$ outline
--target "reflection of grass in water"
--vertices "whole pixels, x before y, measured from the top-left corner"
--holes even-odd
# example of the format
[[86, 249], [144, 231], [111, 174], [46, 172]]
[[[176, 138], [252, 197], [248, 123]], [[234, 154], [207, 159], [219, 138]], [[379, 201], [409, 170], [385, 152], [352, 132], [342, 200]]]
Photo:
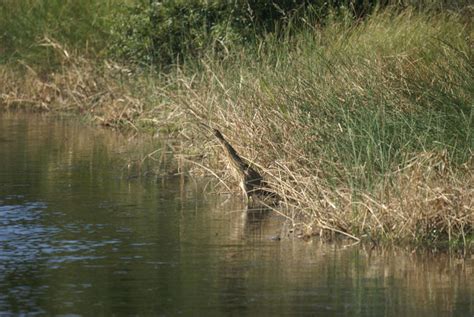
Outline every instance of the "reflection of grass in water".
[[[155, 179], [156, 173], [160, 174], [160, 166], [166, 166], [170, 157], [166, 155], [161, 156], [159, 151], [154, 155], [155, 160], [146, 159], [150, 152], [161, 146], [158, 142], [154, 142], [146, 138], [138, 138], [131, 135], [121, 135], [110, 131], [89, 127], [83, 123], [40, 115], [7, 112], [2, 115], [5, 129], [11, 128], [16, 130], [13, 134], [6, 131], [2, 135], [13, 135], [17, 137], [14, 143], [6, 143], [10, 147], [19, 147], [22, 152], [27, 143], [28, 156], [36, 164], [44, 165], [39, 170], [46, 174], [41, 181], [43, 186], [56, 186], [64, 183], [64, 176], [73, 177], [81, 169], [95, 170], [91, 175], [96, 183], [109, 183], [108, 178], [121, 176], [125, 179], [146, 178]], [[19, 159], [12, 156], [19, 154], [13, 150], [5, 154], [4, 159], [12, 164]], [[18, 177], [30, 177], [27, 175], [21, 175]], [[110, 173], [116, 170], [115, 176]], [[10, 128], [8, 121], [13, 123]]]
[[[44, 108], [78, 112], [106, 126], [178, 136], [189, 145], [187, 153], [204, 155], [189, 158], [202, 160], [203, 164], [221, 169], [223, 165], [216, 161], [215, 144], [196, 125], [196, 117], [224, 131], [238, 151], [264, 172], [272, 186], [291, 208], [286, 214], [310, 233], [338, 232], [360, 239], [366, 236], [376, 240], [405, 241], [435, 245], [439, 244], [468, 247], [472, 239], [473, 207], [472, 177], [473, 133], [472, 125], [473, 73], [469, 37], [473, 25], [455, 13], [416, 12], [408, 9], [400, 13], [380, 12], [357, 24], [335, 19], [322, 28], [308, 22], [308, 28], [291, 37], [261, 39], [258, 47], [242, 47], [239, 52], [229, 54], [224, 60], [209, 57], [195, 64], [189, 63], [162, 77], [143, 73], [132, 76], [130, 71], [116, 65], [81, 58], [67, 47], [53, 41], [49, 42], [62, 66], [61, 71], [44, 75], [27, 69], [22, 77], [8, 67], [0, 67], [0, 75], [5, 83], [2, 103], [8, 106], [35, 105]], [[220, 173], [222, 180], [231, 181], [227, 174]]]
[[[191, 227], [195, 226], [195, 219], [189, 222], [189, 231], [185, 225], [181, 236], [187, 236], [186, 241], [206, 241], [210, 245], [223, 247], [214, 247], [210, 259], [212, 266], [218, 268], [216, 282], [222, 293], [220, 300], [227, 301], [232, 295], [245, 297], [253, 295], [252, 291], [239, 292], [240, 288], [247, 290], [261, 289], [270, 290], [278, 290], [278, 294], [285, 294], [277, 299], [267, 294], [269, 307], [277, 304], [272, 300], [278, 300], [278, 307], [294, 307], [295, 300], [303, 298], [316, 304], [323, 302], [329, 307], [342, 309], [344, 303], [350, 303], [351, 311], [362, 311], [376, 306], [385, 310], [410, 315], [414, 312], [465, 311], [470, 303], [469, 294], [474, 285], [469, 277], [474, 273], [473, 261], [458, 260], [446, 254], [410, 253], [403, 250], [365, 246], [348, 246], [353, 243], [349, 240], [336, 243], [326, 243], [316, 240], [304, 242], [298, 239], [283, 239], [279, 241], [268, 239], [274, 229], [281, 228], [268, 222], [263, 222], [261, 230], [264, 234], [258, 238], [252, 239], [252, 233], [246, 235], [244, 218], [241, 213], [231, 211], [239, 208], [230, 204], [215, 203], [210, 212], [202, 212], [202, 223], [212, 223], [216, 218], [220, 219], [204, 231], [192, 232]], [[183, 249], [183, 258], [192, 257], [192, 250]], [[270, 265], [262, 265], [262, 263], [273, 263]]]
[[[273, 258], [277, 264], [274, 272], [254, 272], [255, 275], [267, 276], [266, 282], [270, 284], [272, 278], [277, 272], [286, 282], [278, 281], [278, 284], [292, 285], [297, 289], [331, 289], [331, 294], [326, 298], [328, 306], [341, 307], [341, 303], [348, 302], [356, 311], [365, 309], [377, 303], [385, 307], [387, 312], [400, 309], [397, 314], [411, 315], [421, 307], [432, 312], [446, 311], [450, 312], [466, 310], [469, 304], [469, 291], [474, 286], [469, 277], [473, 270], [472, 263], [465, 270], [453, 262], [453, 258], [441, 255], [436, 256], [408, 254], [404, 251], [377, 249], [371, 251], [358, 247], [345, 249], [334, 245], [314, 243], [310, 247], [298, 243], [280, 247], [274, 254], [266, 255]], [[306, 274], [301, 274], [301, 270], [305, 270], [303, 263], [311, 263], [311, 268], [305, 268], [311, 272], [311, 278]], [[248, 276], [250, 280], [254, 277]]]

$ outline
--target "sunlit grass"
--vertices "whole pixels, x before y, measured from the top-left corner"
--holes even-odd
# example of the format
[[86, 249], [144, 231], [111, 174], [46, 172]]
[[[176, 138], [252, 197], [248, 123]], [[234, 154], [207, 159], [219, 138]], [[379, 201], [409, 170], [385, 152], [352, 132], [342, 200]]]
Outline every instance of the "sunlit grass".
[[[285, 215], [308, 234], [341, 233], [356, 240], [369, 239], [376, 241], [404, 241], [430, 245], [449, 244], [467, 248], [472, 241], [474, 216], [473, 150], [474, 146], [474, 75], [472, 45], [472, 22], [457, 13], [423, 12], [407, 9], [401, 12], [393, 10], [380, 11], [364, 20], [355, 22], [340, 16], [331, 19], [323, 26], [308, 20], [304, 29], [291, 36], [267, 36], [218, 58], [210, 51], [203, 59], [177, 66], [165, 74], [134, 70], [105, 60], [88, 58], [73, 47], [95, 42], [100, 49], [100, 33], [95, 40], [74, 40], [72, 35], [62, 40], [50, 32], [39, 32], [8, 53], [9, 59], [25, 59], [30, 52], [28, 48], [45, 42], [60, 68], [45, 79], [31, 65], [22, 77], [8, 67], [0, 68], [3, 91], [0, 104], [8, 106], [35, 106], [43, 109], [79, 112], [105, 126], [171, 134], [183, 139], [186, 153], [201, 154], [199, 164], [214, 168], [223, 180], [230, 180], [213, 137], [202, 127], [201, 122], [221, 130], [238, 151], [264, 173], [274, 189], [284, 199]], [[17, 28], [3, 21], [8, 28]]]
[[324, 28], [310, 27], [285, 43], [271, 37], [263, 40], [257, 52], [251, 48], [224, 62], [207, 61], [207, 71], [192, 77], [186, 75], [181, 80], [188, 83], [181, 91], [172, 91], [178, 103], [186, 104], [204, 120], [228, 133], [246, 157], [260, 165], [274, 182], [274, 186], [293, 208], [292, 219], [306, 219], [303, 224], [313, 233], [322, 228], [359, 237], [367, 235], [389, 240], [441, 241], [463, 239], [472, 232], [472, 187], [474, 183], [470, 172], [474, 147], [473, 118], [473, 80], [472, 51], [469, 40], [472, 25], [461, 23], [459, 16], [442, 14], [422, 14], [408, 10], [399, 15], [383, 11], [356, 25], [346, 25], [337, 21]]
[[80, 50], [82, 54], [99, 54], [107, 45], [109, 19], [117, 6], [124, 5], [124, 1], [108, 0], [101, 1], [95, 0], [68, 1], [54, 0], [24, 0], [20, 1], [10, 0], [0, 1], [0, 63], [10, 62], [20, 60], [29, 65], [51, 67], [57, 64], [56, 56], [53, 50], [48, 49], [48, 44], [44, 39], [51, 39], [66, 45], [71, 49]]

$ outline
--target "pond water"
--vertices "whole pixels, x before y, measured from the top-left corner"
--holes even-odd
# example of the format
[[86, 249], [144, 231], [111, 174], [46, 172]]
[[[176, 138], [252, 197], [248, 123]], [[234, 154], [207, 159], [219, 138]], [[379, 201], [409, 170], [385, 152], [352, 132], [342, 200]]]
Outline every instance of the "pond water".
[[[335, 316], [474, 316], [474, 258], [459, 259], [445, 255], [422, 255], [405, 251], [371, 249], [364, 247], [285, 238], [276, 240], [283, 221], [274, 215], [246, 214], [239, 201], [226, 201], [221, 197], [202, 193], [211, 185], [168, 173], [145, 177], [149, 161], [142, 160], [147, 154], [161, 146], [150, 141], [143, 144], [133, 138], [128, 139], [111, 132], [87, 127], [71, 120], [59, 120], [37, 115], [0, 113], [0, 316], [21, 315], [44, 315], [97, 316], [101, 315], [208, 316], [226, 315], [241, 316], [278, 316], [282, 315]], [[157, 155], [153, 156], [163, 165], [164, 156]]]

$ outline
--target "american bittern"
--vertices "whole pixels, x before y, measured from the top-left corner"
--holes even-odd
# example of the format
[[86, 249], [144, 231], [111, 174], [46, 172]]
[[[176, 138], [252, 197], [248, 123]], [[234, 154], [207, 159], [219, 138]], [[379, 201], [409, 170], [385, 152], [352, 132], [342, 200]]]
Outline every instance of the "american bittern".
[[219, 130], [214, 129], [214, 133], [220, 142], [224, 149], [227, 157], [233, 167], [239, 176], [240, 180], [240, 186], [244, 194], [248, 198], [256, 198], [265, 201], [272, 200], [274, 204], [278, 199], [277, 195], [269, 190], [269, 186], [260, 173], [255, 170], [249, 163], [244, 160], [223, 136]]

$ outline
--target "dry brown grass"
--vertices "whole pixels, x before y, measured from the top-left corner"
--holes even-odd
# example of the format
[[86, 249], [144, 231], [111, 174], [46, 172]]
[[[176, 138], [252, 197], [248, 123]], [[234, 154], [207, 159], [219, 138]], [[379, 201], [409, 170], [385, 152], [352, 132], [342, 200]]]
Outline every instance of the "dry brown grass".
[[87, 59], [74, 52], [70, 52], [60, 44], [46, 37], [40, 44], [52, 48], [60, 65], [57, 69], [48, 73], [37, 72], [34, 67], [20, 62], [14, 67], [7, 65], [0, 65], [0, 105], [4, 108], [24, 108], [37, 111], [52, 111], [68, 113], [78, 113], [87, 117], [95, 123], [113, 128], [139, 130], [147, 126], [155, 127], [158, 123], [169, 122], [180, 115], [162, 111], [157, 107], [153, 109], [146, 109], [146, 105], [153, 98], [157, 98], [156, 93], [150, 92], [149, 88], [132, 79], [132, 75], [130, 70], [112, 62]]
[[[227, 162], [209, 132], [201, 128], [200, 122], [222, 130], [241, 154], [264, 174], [272, 187], [284, 200], [276, 211], [284, 214], [304, 235], [328, 237], [342, 235], [357, 240], [404, 242], [438, 245], [442, 242], [451, 242], [461, 240], [464, 246], [468, 245], [467, 237], [472, 236], [474, 218], [473, 161], [466, 162], [461, 168], [450, 166], [447, 152], [420, 152], [398, 169], [392, 172], [374, 189], [361, 192], [344, 183], [335, 184], [328, 182], [328, 173], [322, 169], [328, 163], [321, 161], [327, 158], [304, 152], [305, 144], [317, 141], [317, 136], [308, 134], [314, 127], [302, 122], [299, 107], [289, 108], [284, 114], [273, 107], [280, 101], [262, 99], [261, 87], [255, 86], [250, 89], [236, 101], [232, 96], [231, 88], [227, 89], [214, 73], [208, 73], [206, 82], [202, 85], [184, 78], [180, 81], [183, 87], [174, 97], [176, 104], [184, 105], [189, 116], [187, 130], [189, 135], [197, 136], [193, 143], [202, 143], [203, 153], [215, 152], [209, 156], [205, 166], [213, 166], [219, 178], [226, 184], [232, 184], [237, 188], [236, 181], [226, 166]], [[210, 160], [221, 156], [221, 161]], [[200, 138], [207, 134], [207, 139]]]
[[[61, 66], [54, 71], [46, 74], [37, 72], [28, 65], [21, 65], [21, 72], [7, 65], [0, 66], [0, 105], [4, 108], [24, 108], [36, 110], [78, 113], [101, 125], [138, 131], [158, 131], [181, 139], [184, 145], [177, 150], [187, 162], [195, 162], [187, 167], [195, 174], [211, 174], [220, 180], [224, 190], [238, 190], [237, 182], [231, 174], [217, 141], [201, 123], [221, 130], [240, 154], [262, 172], [273, 189], [283, 200], [281, 206], [274, 209], [283, 215], [305, 236], [331, 237], [341, 235], [357, 241], [379, 241], [405, 242], [433, 246], [448, 244], [468, 248], [472, 246], [474, 215], [474, 182], [472, 158], [461, 166], [453, 166], [446, 151], [422, 151], [411, 153], [408, 159], [373, 183], [372, 188], [359, 188], [347, 182], [351, 173], [370, 173], [362, 165], [350, 170], [326, 153], [316, 153], [307, 146], [322, 141], [321, 130], [332, 122], [317, 118], [305, 119], [309, 114], [293, 101], [305, 92], [281, 84], [271, 88], [259, 78], [253, 78], [251, 72], [241, 71], [239, 81], [226, 79], [225, 69], [209, 65], [199, 75], [190, 75], [178, 69], [168, 77], [155, 80], [146, 75], [133, 74], [127, 69], [113, 63], [87, 60], [46, 38], [42, 44], [54, 48]], [[331, 131], [343, 134], [341, 126]], [[363, 84], [352, 82], [355, 90]], [[315, 122], [322, 126], [315, 130]], [[318, 151], [325, 151], [321, 145]]]

